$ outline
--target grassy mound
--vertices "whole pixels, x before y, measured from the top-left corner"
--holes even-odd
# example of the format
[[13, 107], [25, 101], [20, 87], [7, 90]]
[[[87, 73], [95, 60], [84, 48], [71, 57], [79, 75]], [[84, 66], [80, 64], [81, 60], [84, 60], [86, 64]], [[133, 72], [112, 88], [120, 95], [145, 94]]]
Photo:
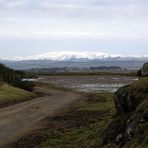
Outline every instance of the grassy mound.
[[5, 106], [10, 104], [14, 104], [20, 102], [31, 99], [33, 97], [34, 97], [36, 96], [32, 93], [18, 88], [10, 86], [11, 85], [5, 84], [1, 86], [0, 87], [0, 107]]

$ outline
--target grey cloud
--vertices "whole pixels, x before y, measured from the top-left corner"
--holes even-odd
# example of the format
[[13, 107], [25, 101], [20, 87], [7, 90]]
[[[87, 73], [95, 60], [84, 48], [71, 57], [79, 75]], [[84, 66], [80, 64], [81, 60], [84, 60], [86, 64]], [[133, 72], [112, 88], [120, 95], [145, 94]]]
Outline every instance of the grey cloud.
[[135, 17], [143, 16], [148, 14], [148, 8], [147, 10], [148, 5], [148, 1], [146, 0], [140, 1], [142, 0], [1, 0], [0, 3], [0, 15], [6, 14], [11, 15], [11, 13], [15, 15], [28, 15], [28, 17], [32, 15], [38, 15], [39, 17], [43, 15], [45, 16], [62, 17], [91, 17], [95, 18], [100, 17], [100, 18], [105, 17], [109, 18], [110, 17], [132, 17], [137, 16]]
[[11, 8], [20, 7], [26, 7], [26, 5], [32, 6], [34, 9], [37, 8], [44, 6], [55, 6], [56, 8], [56, 4], [58, 6], [64, 7], [69, 6], [73, 6], [77, 7], [84, 6], [84, 7], [86, 6], [105, 7], [109, 7], [126, 6], [132, 6], [147, 5], [148, 3], [148, 1], [144, 0], [143, 1], [139, 0], [1, 0], [0, 3], [1, 8], [6, 8], [13, 7]]
[[[141, 54], [141, 47], [147, 51], [148, 27], [148, 0], [0, 0], [0, 38], [6, 41], [4, 42], [1, 40], [0, 49], [8, 49], [7, 52], [11, 48], [16, 49], [21, 52], [19, 48], [26, 49], [30, 48], [34, 51], [38, 49], [38, 51], [42, 52], [43, 48], [48, 50], [49, 49], [57, 48], [70, 49], [87, 49], [89, 50], [93, 48], [96, 49], [111, 49], [110, 45], [114, 45], [113, 49], [117, 50], [121, 48], [121, 53], [125, 46], [128, 51], [132, 45], [133, 51], [138, 48]], [[38, 45], [33, 45], [37, 39]], [[67, 35], [67, 40], [62, 38]], [[22, 43], [23, 44], [19, 45], [20, 38]], [[87, 44], [82, 46], [76, 46], [83, 44], [81, 43]], [[56, 44], [60, 42], [62, 43], [59, 46]], [[52, 42], [53, 36], [56, 36], [53, 41]], [[101, 45], [102, 42], [101, 39], [105, 42]], [[125, 45], [128, 41], [129, 45]], [[75, 43], [74, 39], [78, 40]], [[67, 48], [67, 43], [70, 45]], [[117, 49], [117, 44], [120, 44]], [[49, 37], [51, 40], [49, 43]], [[46, 40], [46, 43], [43, 42]], [[54, 41], [54, 45], [52, 45]]]

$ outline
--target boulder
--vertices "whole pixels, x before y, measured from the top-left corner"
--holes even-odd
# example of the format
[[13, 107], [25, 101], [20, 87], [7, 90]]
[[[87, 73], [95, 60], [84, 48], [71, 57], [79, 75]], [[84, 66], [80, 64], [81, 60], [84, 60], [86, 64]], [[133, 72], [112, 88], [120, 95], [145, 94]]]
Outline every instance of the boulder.
[[115, 102], [115, 106], [117, 113], [130, 113], [135, 110], [140, 103], [144, 100], [148, 93], [148, 78], [143, 78], [139, 80], [130, 85], [125, 86], [118, 89], [118, 90], [115, 94], [114, 100]]
[[141, 70], [141, 76], [146, 77], [144, 76], [148, 76], [148, 62], [144, 64]]
[[122, 141], [123, 135], [122, 133], [121, 133], [117, 135], [116, 140], [117, 143], [120, 143], [121, 139]]
[[128, 85], [126, 86], [125, 86], [119, 89], [118, 90], [115, 94], [114, 100], [115, 102], [115, 106], [117, 113], [127, 113], [132, 112], [135, 108], [135, 102], [133, 101], [133, 97], [131, 92], [130, 94], [130, 88], [129, 90], [130, 86]]

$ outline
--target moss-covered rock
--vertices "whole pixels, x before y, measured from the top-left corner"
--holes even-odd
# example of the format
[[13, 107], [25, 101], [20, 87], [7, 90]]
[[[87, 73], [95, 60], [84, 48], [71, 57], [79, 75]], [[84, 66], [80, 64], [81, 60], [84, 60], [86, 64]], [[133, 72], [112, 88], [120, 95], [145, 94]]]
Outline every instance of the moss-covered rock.
[[148, 91], [148, 78], [143, 78], [138, 81], [137, 81], [130, 85], [122, 87], [123, 88], [118, 89], [118, 90], [115, 94], [115, 106], [118, 114], [119, 113], [129, 113], [135, 110], [140, 103], [144, 100], [146, 95], [147, 95]]
[[141, 76], [145, 76], [143, 77], [148, 76], [148, 62], [146, 63], [145, 63], [140, 71], [141, 72]]
[[148, 78], [142, 78], [130, 85], [120, 88], [115, 94], [115, 105], [117, 113], [113, 118], [112, 122], [110, 123], [104, 133], [102, 141], [102, 144], [108, 145], [112, 144], [116, 144], [118, 148], [119, 147], [129, 148], [138, 147], [148, 147]]
[[131, 86], [127, 86], [120, 88], [115, 94], [114, 101], [115, 99], [115, 107], [117, 111], [117, 113], [126, 113], [130, 112], [134, 109], [133, 105], [134, 106], [131, 101], [130, 96], [129, 87]]

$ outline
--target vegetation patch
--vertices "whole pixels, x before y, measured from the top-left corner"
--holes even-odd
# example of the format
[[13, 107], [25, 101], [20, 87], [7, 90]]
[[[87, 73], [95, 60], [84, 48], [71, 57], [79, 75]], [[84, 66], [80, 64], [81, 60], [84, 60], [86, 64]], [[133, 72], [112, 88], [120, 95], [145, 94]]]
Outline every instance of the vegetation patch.
[[0, 107], [3, 107], [4, 106], [13, 104], [28, 100], [36, 96], [34, 95], [36, 94], [30, 93], [32, 92], [25, 91], [25, 90], [14, 87], [11, 86], [7, 84], [2, 84], [4, 85], [0, 86]]
[[26, 81], [22, 81], [23, 78], [26, 78], [33, 77], [33, 75], [25, 72], [23, 71], [15, 70], [5, 66], [6, 65], [4, 65], [0, 63], [0, 86], [4, 83], [10, 84], [11, 85], [15, 87], [17, 87], [28, 91], [32, 91], [33, 90], [35, 86], [34, 82]]

